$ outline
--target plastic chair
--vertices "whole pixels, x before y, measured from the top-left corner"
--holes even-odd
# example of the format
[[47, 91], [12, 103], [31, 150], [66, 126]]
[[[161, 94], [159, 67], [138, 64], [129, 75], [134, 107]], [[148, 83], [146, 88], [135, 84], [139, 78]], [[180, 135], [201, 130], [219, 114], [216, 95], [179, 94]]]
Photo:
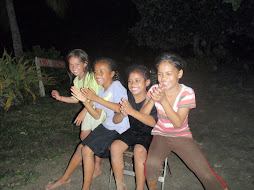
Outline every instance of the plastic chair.
[[[169, 158], [166, 158], [164, 162], [164, 166], [161, 174], [158, 179], [158, 181], [162, 183], [161, 188], [161, 190], [164, 190], [165, 184], [165, 180], [167, 167], [167, 165], [169, 169], [169, 173], [171, 173], [170, 171], [170, 167], [169, 167], [167, 159]], [[129, 147], [123, 154], [124, 158], [127, 157], [133, 158], [134, 156], [134, 151], [133, 153], [134, 147]], [[133, 170], [129, 170], [125, 167], [123, 171], [123, 174], [125, 175], [134, 176], [135, 178], [135, 172]], [[110, 190], [110, 187], [113, 175], [113, 170], [111, 166], [110, 175], [109, 188]]]

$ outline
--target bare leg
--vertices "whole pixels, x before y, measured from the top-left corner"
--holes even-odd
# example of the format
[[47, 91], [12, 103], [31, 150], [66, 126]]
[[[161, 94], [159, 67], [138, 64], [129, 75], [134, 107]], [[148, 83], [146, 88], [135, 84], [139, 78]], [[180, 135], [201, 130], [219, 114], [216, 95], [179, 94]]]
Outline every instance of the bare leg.
[[111, 148], [111, 160], [114, 173], [114, 174], [116, 181], [117, 186], [117, 190], [122, 190], [127, 189], [124, 184], [123, 175], [123, 169], [124, 165], [123, 154], [126, 149], [127, 151], [128, 145], [124, 143], [125, 142], [118, 140], [116, 140], [112, 143]]
[[70, 182], [71, 181], [70, 176], [76, 168], [81, 162], [82, 160], [81, 150], [83, 146], [83, 145], [80, 144], [77, 149], [70, 162], [65, 172], [57, 181], [53, 182], [49, 182], [46, 187], [46, 190], [54, 189], [55, 188], [62, 185]]
[[101, 174], [102, 173], [101, 166], [101, 160], [103, 160], [99, 157], [95, 155], [95, 164], [94, 169], [93, 178], [95, 178]]
[[94, 169], [94, 153], [88, 146], [84, 146], [82, 149], [83, 164], [84, 172], [84, 182], [82, 190], [89, 190], [92, 180]]
[[91, 132], [91, 130], [81, 130], [80, 134], [80, 138], [82, 142]]
[[[82, 142], [91, 132], [91, 130], [81, 130], [80, 134], [80, 138]], [[82, 165], [82, 161], [81, 163], [78, 165]]]
[[146, 149], [141, 145], [140, 144], [136, 144], [134, 148], [134, 162], [135, 166], [136, 180], [136, 190], [144, 190], [145, 180], [144, 168], [144, 164], [146, 159], [147, 153]]

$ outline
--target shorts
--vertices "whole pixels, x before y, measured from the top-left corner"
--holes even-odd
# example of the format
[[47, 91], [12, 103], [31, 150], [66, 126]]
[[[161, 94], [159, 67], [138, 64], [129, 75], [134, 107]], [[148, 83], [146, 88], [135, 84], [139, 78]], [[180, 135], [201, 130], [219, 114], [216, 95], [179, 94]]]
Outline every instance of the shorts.
[[109, 152], [109, 148], [114, 140], [119, 136], [119, 133], [117, 131], [113, 130], [109, 130], [105, 128], [101, 123], [97, 128], [86, 137], [81, 143], [84, 147], [85, 145], [88, 146], [94, 153], [94, 154], [101, 158], [108, 158], [110, 154]]
[[103, 123], [104, 119], [105, 121], [106, 115], [106, 114], [104, 110], [102, 110], [100, 118], [97, 120], [92, 116], [91, 116], [89, 112], [87, 112], [83, 122], [82, 122], [81, 126], [81, 130], [86, 131], [86, 130], [90, 130], [93, 131], [99, 124]]
[[142, 133], [135, 131], [131, 129], [128, 129], [128, 130], [119, 136], [116, 140], [120, 140], [127, 144], [129, 147], [138, 144], [142, 145], [147, 151], [148, 152], [149, 147], [151, 143], [153, 136], [152, 137], [151, 133]]

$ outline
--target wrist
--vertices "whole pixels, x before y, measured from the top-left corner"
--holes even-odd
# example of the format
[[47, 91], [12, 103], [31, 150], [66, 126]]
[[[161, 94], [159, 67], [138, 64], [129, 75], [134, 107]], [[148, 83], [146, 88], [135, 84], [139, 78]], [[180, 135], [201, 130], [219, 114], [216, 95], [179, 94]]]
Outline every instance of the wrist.
[[59, 101], [62, 102], [62, 100], [63, 96], [60, 96]]
[[125, 116], [124, 116], [121, 112], [120, 114], [122, 118], [127, 117]]

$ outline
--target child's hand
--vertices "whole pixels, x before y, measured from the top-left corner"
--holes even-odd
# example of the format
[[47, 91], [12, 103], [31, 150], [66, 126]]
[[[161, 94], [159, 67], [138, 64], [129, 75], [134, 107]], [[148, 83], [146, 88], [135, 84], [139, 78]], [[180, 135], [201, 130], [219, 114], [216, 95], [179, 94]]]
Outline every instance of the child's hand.
[[[124, 98], [122, 98], [122, 102], [120, 103], [121, 107], [120, 105], [120, 111], [126, 113], [124, 114], [129, 114], [129, 116], [132, 111], [133, 113], [133, 108], [130, 104], [129, 101]], [[125, 116], [127, 115], [122, 114]]]
[[51, 95], [54, 99], [59, 100], [61, 99], [61, 97], [58, 91], [56, 90], [52, 90]]
[[83, 95], [84, 96], [88, 99], [94, 101], [95, 101], [95, 97], [97, 96], [95, 92], [92, 88], [85, 88], [85, 87], [81, 89], [81, 91]]
[[79, 90], [74, 86], [72, 86], [71, 89], [72, 93], [70, 94], [73, 96], [77, 99], [82, 102], [86, 102], [87, 100], [87, 98], [83, 96], [80, 90]]
[[85, 109], [86, 110], [83, 109], [78, 115], [75, 120], [74, 123], [75, 124], [77, 125], [75, 126], [80, 126], [84, 120], [85, 116], [86, 116], [87, 110]]
[[152, 93], [151, 91], [151, 96], [154, 101], [158, 101], [159, 102], [163, 101], [166, 97], [164, 89], [160, 87], [158, 87], [154, 89]]

